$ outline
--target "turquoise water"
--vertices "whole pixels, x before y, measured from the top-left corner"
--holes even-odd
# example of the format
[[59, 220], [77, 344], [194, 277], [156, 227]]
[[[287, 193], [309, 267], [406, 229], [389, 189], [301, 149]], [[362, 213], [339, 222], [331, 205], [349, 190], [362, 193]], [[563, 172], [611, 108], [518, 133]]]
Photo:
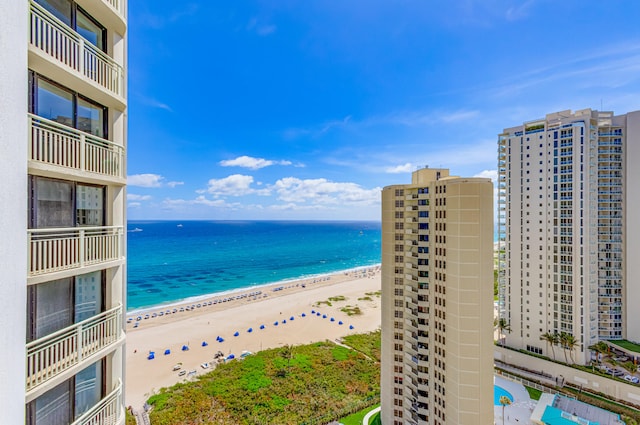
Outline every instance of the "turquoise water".
[[501, 396], [507, 396], [511, 401], [513, 404], [514, 399], [512, 395], [507, 391], [501, 387], [496, 385], [494, 385], [494, 405], [499, 406], [501, 405], [499, 401]]
[[128, 276], [128, 310], [172, 303], [189, 298], [230, 291], [267, 284], [379, 264], [381, 260], [381, 226], [379, 222], [296, 222], [274, 221], [129, 221], [128, 226], [127, 272]]

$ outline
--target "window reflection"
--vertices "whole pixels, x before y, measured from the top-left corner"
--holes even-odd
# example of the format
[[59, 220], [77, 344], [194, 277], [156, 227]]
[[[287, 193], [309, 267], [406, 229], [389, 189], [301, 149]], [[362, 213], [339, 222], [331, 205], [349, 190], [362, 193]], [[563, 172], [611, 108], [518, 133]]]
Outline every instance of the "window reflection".
[[37, 91], [37, 115], [65, 125], [73, 127], [73, 94], [43, 80], [39, 80]]
[[104, 50], [104, 28], [99, 25], [88, 16], [87, 14], [80, 10], [78, 10], [76, 17], [76, 31], [83, 37], [101, 50]]
[[77, 128], [82, 131], [99, 137], [104, 137], [104, 121], [103, 116], [104, 112], [103, 108], [97, 106], [83, 99], [78, 99], [78, 123]]

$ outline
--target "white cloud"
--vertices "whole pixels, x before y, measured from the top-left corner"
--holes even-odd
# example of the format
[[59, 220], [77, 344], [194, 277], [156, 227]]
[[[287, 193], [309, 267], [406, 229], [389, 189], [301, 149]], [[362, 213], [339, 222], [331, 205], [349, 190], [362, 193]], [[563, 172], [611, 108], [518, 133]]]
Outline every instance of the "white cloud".
[[139, 202], [130, 202], [128, 205], [129, 208], [137, 208], [141, 207], [141, 203]]
[[403, 165], [399, 165], [394, 167], [390, 167], [386, 168], [385, 172], [388, 173], [392, 174], [403, 173], [407, 173], [412, 171], [414, 167], [411, 163], [406, 163]]
[[165, 178], [158, 174], [153, 174], [150, 173], [146, 174], [141, 174], [131, 175], [127, 177], [127, 183], [129, 186], [133, 186], [149, 188], [157, 188], [166, 186], [172, 188], [185, 183], [177, 181], [164, 182]]
[[381, 188], [365, 189], [354, 183], [331, 182], [323, 178], [302, 180], [294, 177], [288, 177], [279, 180], [273, 185], [273, 189], [277, 192], [279, 200], [291, 203], [309, 202], [313, 204], [334, 205], [374, 205], [380, 202], [380, 196]]
[[250, 169], [255, 170], [259, 169], [273, 165], [292, 165], [291, 161], [282, 160], [278, 161], [272, 160], [267, 160], [262, 158], [258, 158], [250, 157], [245, 155], [229, 160], [223, 160], [219, 162], [219, 165], [226, 167], [236, 166]]
[[236, 209], [241, 207], [242, 205], [238, 203], [228, 203], [222, 199], [210, 200], [203, 196], [199, 196], [194, 199], [187, 200], [183, 199], [174, 199], [168, 198], [163, 201], [163, 206], [167, 208], [174, 208], [183, 206], [194, 205], [203, 205], [211, 207], [222, 208], [231, 208]]
[[127, 177], [127, 184], [130, 186], [146, 187], [151, 188], [162, 187], [162, 180], [165, 178], [160, 175], [156, 174], [138, 174], [136, 175], [131, 175]]
[[475, 177], [490, 178], [493, 183], [497, 182], [498, 174], [497, 170], [483, 170], [483, 171], [473, 176]]
[[149, 195], [128, 194], [127, 194], [127, 200], [134, 201], [146, 201], [151, 199], [152, 197]]
[[236, 174], [220, 179], [211, 179], [208, 183], [207, 192], [215, 197], [226, 196], [242, 196], [251, 194], [266, 195], [270, 193], [269, 189], [262, 189], [258, 190], [251, 187], [254, 180], [252, 176]]

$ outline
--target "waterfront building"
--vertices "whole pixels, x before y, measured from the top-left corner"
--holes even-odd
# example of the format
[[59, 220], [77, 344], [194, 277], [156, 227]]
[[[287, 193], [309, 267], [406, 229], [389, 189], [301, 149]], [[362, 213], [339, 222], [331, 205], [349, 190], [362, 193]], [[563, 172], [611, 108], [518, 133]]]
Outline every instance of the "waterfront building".
[[413, 172], [411, 184], [388, 186], [382, 190], [382, 281], [381, 414], [382, 423], [390, 425], [419, 424], [493, 424], [493, 283], [493, 185], [489, 179], [451, 177], [448, 170], [424, 168]]
[[[640, 158], [640, 111], [619, 115], [608, 112], [586, 109], [573, 112], [567, 110], [549, 114], [544, 118], [506, 129], [498, 136], [498, 164], [499, 313], [511, 329], [502, 334], [503, 342], [510, 347], [563, 360], [584, 364], [592, 359], [589, 347], [601, 340], [640, 340], [640, 321], [633, 303], [640, 299], [640, 221], [640, 168], [634, 165]], [[548, 337], [555, 335], [569, 336], [569, 340], [552, 342]]]
[[126, 293], [125, 240], [127, 113], [126, 78], [127, 37], [126, 0], [0, 0], [0, 73], [3, 77], [0, 83], [0, 176], [2, 180], [0, 226], [3, 236], [1, 247], [0, 321], [3, 331], [0, 337], [3, 365], [0, 375], [0, 408], [3, 423], [41, 425], [56, 424], [124, 424], [123, 380], [125, 355], [123, 319]]

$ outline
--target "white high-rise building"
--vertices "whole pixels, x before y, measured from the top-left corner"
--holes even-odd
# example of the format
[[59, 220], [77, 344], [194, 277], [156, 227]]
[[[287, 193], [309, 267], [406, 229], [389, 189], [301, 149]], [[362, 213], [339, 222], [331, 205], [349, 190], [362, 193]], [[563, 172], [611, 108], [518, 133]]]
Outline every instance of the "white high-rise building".
[[382, 191], [382, 322], [381, 379], [382, 423], [392, 425], [418, 424], [455, 425], [471, 424], [486, 425], [493, 424], [493, 341], [492, 337], [493, 309], [493, 248], [493, 185], [489, 179], [449, 177], [449, 170], [424, 168], [413, 173], [411, 184], [388, 186]]
[[126, 140], [127, 117], [126, 82], [127, 33], [126, 0], [0, 0], [0, 176], [4, 187], [0, 194], [0, 229], [3, 235], [0, 247], [0, 321], [3, 331], [0, 336], [3, 364], [0, 373], [0, 409], [3, 423], [39, 425], [124, 423], [123, 381], [125, 336], [123, 322], [126, 294], [125, 230]]
[[640, 319], [633, 305], [640, 297], [640, 170], [633, 164], [640, 159], [640, 111], [622, 115], [586, 109], [574, 112], [565, 111], [549, 114], [544, 118], [506, 129], [499, 136], [499, 199], [498, 218], [499, 248], [500, 314], [512, 329], [504, 334], [506, 346], [549, 356], [563, 356], [540, 336], [547, 334], [569, 334], [575, 341], [574, 350], [569, 353], [577, 363], [587, 363], [591, 357], [588, 347], [601, 340], [640, 340]]

